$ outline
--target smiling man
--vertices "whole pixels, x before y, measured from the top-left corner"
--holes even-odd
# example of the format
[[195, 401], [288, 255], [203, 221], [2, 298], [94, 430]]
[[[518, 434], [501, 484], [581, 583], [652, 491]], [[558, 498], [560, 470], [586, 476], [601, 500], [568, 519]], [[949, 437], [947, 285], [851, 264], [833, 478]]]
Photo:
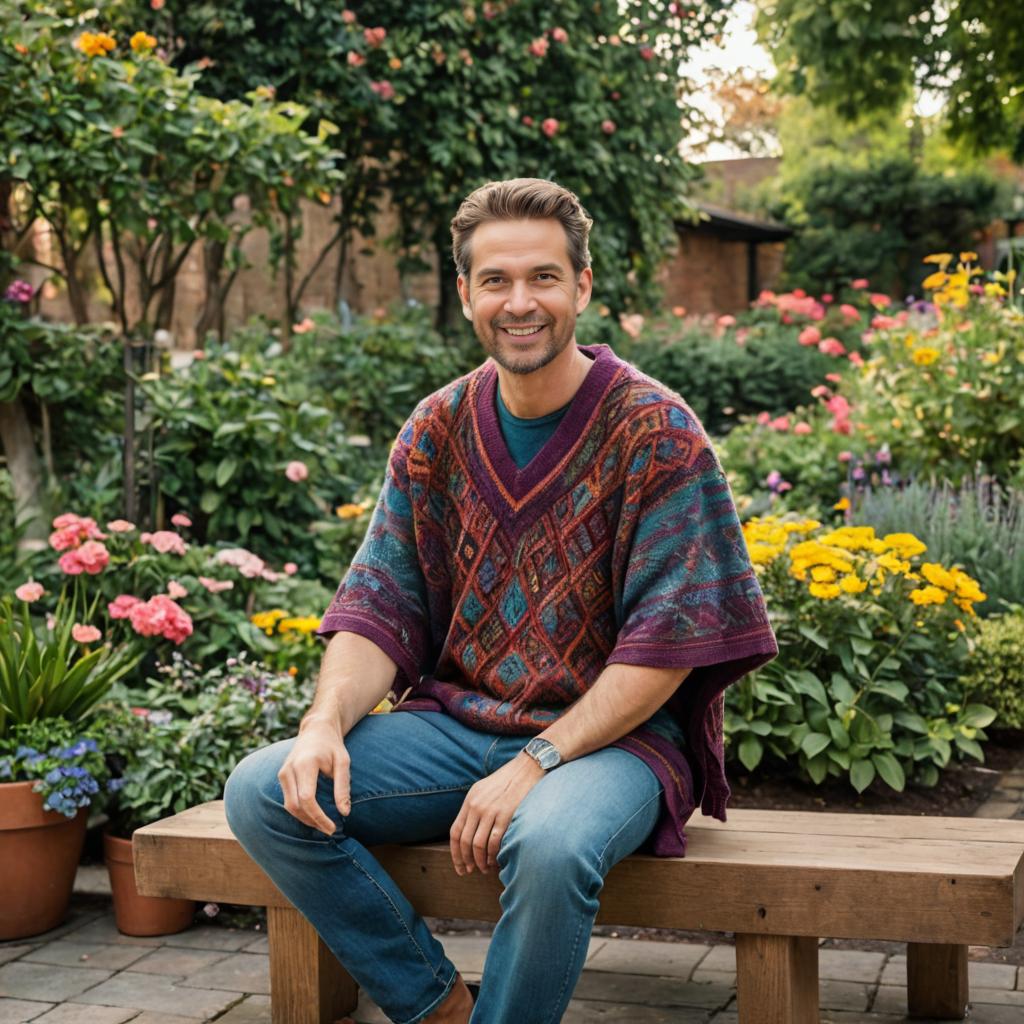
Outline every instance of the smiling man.
[[[227, 819], [243, 846], [313, 925], [346, 969], [396, 1023], [555, 1024], [565, 1011], [584, 962], [604, 876], [617, 861], [640, 848], [664, 857], [685, 855], [685, 823], [696, 808], [723, 821], [729, 792], [723, 765], [723, 690], [778, 652], [725, 477], [703, 428], [682, 398], [599, 345], [579, 345], [575, 321], [591, 299], [590, 221], [574, 194], [546, 180], [517, 179], [485, 185], [465, 199], [451, 226], [462, 308], [489, 358], [480, 367], [419, 402], [396, 441], [369, 530], [324, 617], [319, 632], [328, 639], [315, 699], [296, 736], [243, 759], [226, 786]], [[369, 851], [374, 844], [436, 839], [447, 836], [456, 874], [496, 871], [504, 889], [476, 1003], [443, 948]], [[389, 715], [368, 715], [391, 688], [410, 695]]]

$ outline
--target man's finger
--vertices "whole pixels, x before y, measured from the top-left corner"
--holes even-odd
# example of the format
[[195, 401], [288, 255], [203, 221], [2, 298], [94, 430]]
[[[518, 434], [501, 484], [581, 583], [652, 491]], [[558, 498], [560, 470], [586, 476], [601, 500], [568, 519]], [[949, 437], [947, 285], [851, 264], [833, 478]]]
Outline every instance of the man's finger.
[[495, 824], [495, 819], [491, 816], [486, 816], [481, 818], [472, 841], [472, 853], [474, 862], [482, 873], [486, 873], [487, 869], [488, 849], [491, 831]]
[[450, 832], [450, 846], [453, 864], [456, 874], [460, 876], [465, 872], [465, 865], [463, 861], [461, 850], [461, 835], [465, 820], [465, 804], [463, 807], [452, 826]]
[[459, 844], [462, 860], [467, 874], [474, 870], [475, 862], [473, 848], [473, 841], [479, 826], [479, 817], [471, 808], [467, 813], [465, 821], [461, 832]]
[[348, 759], [340, 755], [336, 755], [333, 762], [332, 773], [334, 784], [334, 793], [335, 803], [340, 813], [347, 816], [351, 813], [350, 788], [350, 768]]
[[315, 765], [311, 765], [312, 772], [305, 770], [300, 777], [297, 771], [297, 783], [298, 805], [307, 816], [308, 822], [316, 829], [330, 836], [335, 830], [335, 825], [319, 805], [316, 799], [317, 785], [319, 772]]
[[487, 846], [487, 863], [488, 867], [494, 867], [497, 863], [497, 857], [507, 826], [496, 819], [490, 830]]

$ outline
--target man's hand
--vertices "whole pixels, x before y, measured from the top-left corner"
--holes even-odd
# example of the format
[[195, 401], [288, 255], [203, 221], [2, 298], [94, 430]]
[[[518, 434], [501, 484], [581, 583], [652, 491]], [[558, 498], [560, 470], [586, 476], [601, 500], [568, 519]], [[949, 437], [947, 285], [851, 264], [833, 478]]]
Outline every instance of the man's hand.
[[528, 793], [543, 778], [544, 772], [534, 760], [523, 752], [502, 767], [471, 787], [450, 832], [450, 842], [453, 864], [458, 875], [471, 873], [475, 865], [483, 874], [496, 864], [501, 842], [516, 809]]
[[340, 722], [336, 723], [327, 719], [307, 718], [301, 727], [297, 738], [277, 777], [282, 787], [285, 809], [302, 822], [328, 835], [335, 833], [335, 824], [317, 803], [316, 796], [318, 777], [320, 773], [333, 779], [335, 804], [341, 813], [346, 816], [351, 812], [350, 797], [350, 758], [345, 746]]

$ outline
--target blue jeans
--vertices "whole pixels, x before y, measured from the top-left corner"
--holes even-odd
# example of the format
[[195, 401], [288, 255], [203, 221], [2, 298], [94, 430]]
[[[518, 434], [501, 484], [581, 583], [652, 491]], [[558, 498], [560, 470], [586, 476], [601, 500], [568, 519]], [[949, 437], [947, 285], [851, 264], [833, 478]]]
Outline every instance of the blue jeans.
[[[338, 829], [329, 837], [286, 812], [277, 774], [295, 740], [281, 741], [250, 754], [233, 770], [225, 789], [227, 820], [242, 846], [313, 926], [346, 970], [395, 1023], [414, 1024], [436, 1011], [453, 987], [457, 970], [418, 914], [367, 848], [376, 844], [445, 840], [470, 787], [517, 755], [530, 738], [477, 732], [440, 713], [410, 711], [366, 716], [345, 738], [351, 761], [351, 814], [342, 817], [334, 802], [332, 782], [321, 774], [316, 799]], [[557, 1024], [566, 1009], [584, 963], [604, 877], [616, 862], [636, 850], [652, 831], [660, 811], [661, 784], [649, 767], [628, 751], [607, 747], [553, 769], [531, 790], [515, 812], [498, 853], [502, 913], [490, 943], [471, 1024]]]

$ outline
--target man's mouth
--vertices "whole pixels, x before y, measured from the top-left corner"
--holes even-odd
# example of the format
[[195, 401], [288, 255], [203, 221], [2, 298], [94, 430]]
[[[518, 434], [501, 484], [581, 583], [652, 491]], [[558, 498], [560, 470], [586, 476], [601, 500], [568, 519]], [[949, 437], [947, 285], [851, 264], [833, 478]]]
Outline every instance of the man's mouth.
[[530, 325], [522, 326], [502, 325], [501, 330], [513, 337], [519, 339], [530, 338], [540, 333], [547, 324], [540, 325]]

